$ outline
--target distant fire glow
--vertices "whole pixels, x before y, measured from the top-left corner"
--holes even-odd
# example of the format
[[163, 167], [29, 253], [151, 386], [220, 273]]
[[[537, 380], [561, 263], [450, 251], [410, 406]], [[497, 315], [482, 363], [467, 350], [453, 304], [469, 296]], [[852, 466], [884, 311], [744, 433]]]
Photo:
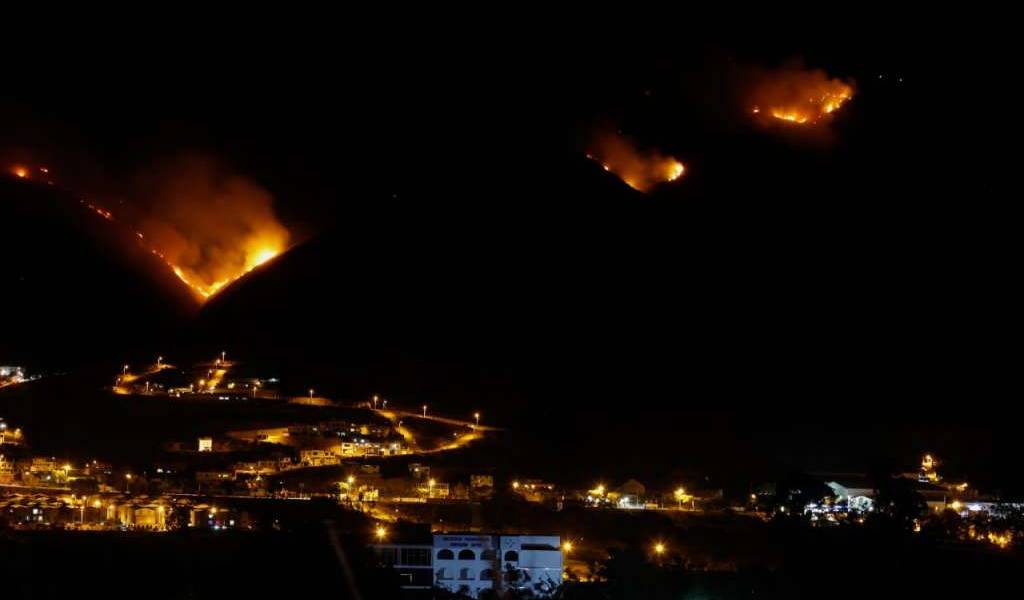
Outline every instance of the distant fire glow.
[[796, 125], [814, 125], [826, 119], [853, 97], [854, 89], [852, 83], [828, 77], [826, 73], [820, 70], [809, 70], [797, 68], [787, 68], [763, 74], [751, 93], [751, 112], [763, 120], [768, 118]]
[[28, 169], [22, 166], [14, 166], [11, 170], [12, 174], [19, 178], [23, 179], [28, 178], [29, 174]]
[[642, 151], [631, 142], [622, 136], [610, 134], [595, 135], [591, 151], [587, 153], [587, 157], [600, 163], [605, 170], [614, 173], [625, 183], [634, 189], [643, 192], [649, 191], [661, 183], [676, 181], [685, 174], [685, 166], [675, 158], [652, 151]]

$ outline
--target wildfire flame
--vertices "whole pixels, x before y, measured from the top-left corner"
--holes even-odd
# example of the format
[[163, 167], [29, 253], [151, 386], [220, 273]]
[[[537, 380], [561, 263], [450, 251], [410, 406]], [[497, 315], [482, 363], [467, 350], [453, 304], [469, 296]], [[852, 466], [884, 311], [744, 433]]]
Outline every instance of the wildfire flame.
[[144, 238], [171, 267], [175, 274], [203, 299], [209, 298], [237, 279], [282, 253], [288, 246], [289, 232], [278, 220], [272, 207], [273, 199], [267, 191], [247, 179], [226, 171], [221, 165], [210, 159], [192, 157], [174, 162], [151, 174], [145, 183], [145, 189], [154, 190], [147, 216], [143, 220], [140, 228]]
[[752, 103], [751, 113], [789, 123], [800, 125], [814, 125], [826, 119], [853, 97], [854, 88], [852, 83], [829, 77], [824, 71], [795, 68], [788, 68], [766, 73], [754, 87], [751, 95]]
[[589, 159], [599, 162], [606, 171], [614, 173], [625, 183], [635, 190], [647, 192], [660, 183], [676, 181], [684, 175], [685, 169], [683, 163], [672, 157], [653, 151], [643, 152], [622, 136], [611, 134], [600, 134], [595, 136], [591, 151], [586, 155]]
[[[172, 186], [159, 177], [149, 185], [158, 188], [159, 201], [137, 228], [132, 225], [135, 219], [123, 219], [119, 222], [131, 228], [140, 245], [161, 261], [202, 300], [206, 300], [232, 282], [271, 260], [288, 248], [289, 232], [274, 216], [269, 193], [243, 178], [225, 174], [211, 161], [193, 159], [179, 163]], [[95, 201], [78, 198], [80, 204], [107, 221], [118, 222], [113, 213]], [[8, 172], [20, 179], [32, 179], [36, 169], [12, 164]], [[38, 173], [49, 176], [49, 168], [38, 166]]]

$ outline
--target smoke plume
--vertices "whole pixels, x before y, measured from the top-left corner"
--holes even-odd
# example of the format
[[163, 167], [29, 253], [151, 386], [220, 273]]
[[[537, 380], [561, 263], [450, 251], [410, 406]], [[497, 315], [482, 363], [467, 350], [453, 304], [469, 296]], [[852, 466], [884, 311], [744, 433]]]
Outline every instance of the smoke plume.
[[255, 183], [226, 169], [212, 159], [188, 157], [158, 168], [141, 178], [144, 197], [149, 199], [140, 217], [139, 228], [147, 243], [163, 256], [180, 278], [205, 299], [242, 275], [287, 249], [290, 233], [279, 221], [273, 209], [273, 199], [267, 191]]

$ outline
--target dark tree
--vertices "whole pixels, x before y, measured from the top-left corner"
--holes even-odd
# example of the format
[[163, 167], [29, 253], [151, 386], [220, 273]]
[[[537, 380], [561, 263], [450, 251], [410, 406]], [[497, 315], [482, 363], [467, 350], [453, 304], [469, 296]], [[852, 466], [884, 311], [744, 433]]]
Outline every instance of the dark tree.
[[876, 484], [877, 493], [875, 502], [876, 514], [885, 521], [900, 528], [908, 529], [912, 527], [915, 520], [920, 518], [926, 514], [927, 508], [925, 500], [914, 488], [914, 482], [901, 477], [882, 476], [876, 478]]

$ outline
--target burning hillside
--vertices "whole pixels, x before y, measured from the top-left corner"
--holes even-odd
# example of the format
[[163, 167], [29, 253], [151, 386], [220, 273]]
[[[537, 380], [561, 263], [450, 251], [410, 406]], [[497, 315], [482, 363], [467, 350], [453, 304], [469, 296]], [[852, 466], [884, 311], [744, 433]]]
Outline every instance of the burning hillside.
[[797, 125], [814, 125], [826, 119], [853, 97], [854, 87], [852, 83], [829, 77], [824, 71], [790, 67], [761, 74], [752, 89], [749, 99], [751, 113], [765, 122], [780, 121]]
[[681, 162], [670, 156], [663, 155], [655, 151], [642, 151], [624, 136], [606, 133], [595, 135], [587, 157], [600, 163], [605, 170], [614, 173], [625, 183], [634, 189], [643, 192], [649, 191], [658, 184], [678, 180], [685, 172], [685, 167]]
[[[205, 300], [230, 283], [287, 250], [290, 234], [273, 212], [271, 195], [251, 181], [223, 170], [213, 161], [202, 159], [187, 159], [176, 163], [142, 178], [136, 197], [147, 198], [140, 206], [135, 204], [114, 214], [106, 202], [79, 198], [80, 203], [98, 216], [129, 228], [142, 248], [162, 260], [175, 275], [191, 289], [198, 298]], [[8, 171], [18, 179], [43, 181], [52, 185], [47, 168], [12, 165]]]
[[213, 161], [193, 158], [179, 161], [142, 179], [143, 189], [153, 191], [144, 213], [140, 220], [139, 233], [172, 267], [176, 275], [202, 297], [207, 298], [231, 282], [286, 250], [289, 242], [289, 232], [276, 217], [270, 194], [252, 181], [224, 170]]

